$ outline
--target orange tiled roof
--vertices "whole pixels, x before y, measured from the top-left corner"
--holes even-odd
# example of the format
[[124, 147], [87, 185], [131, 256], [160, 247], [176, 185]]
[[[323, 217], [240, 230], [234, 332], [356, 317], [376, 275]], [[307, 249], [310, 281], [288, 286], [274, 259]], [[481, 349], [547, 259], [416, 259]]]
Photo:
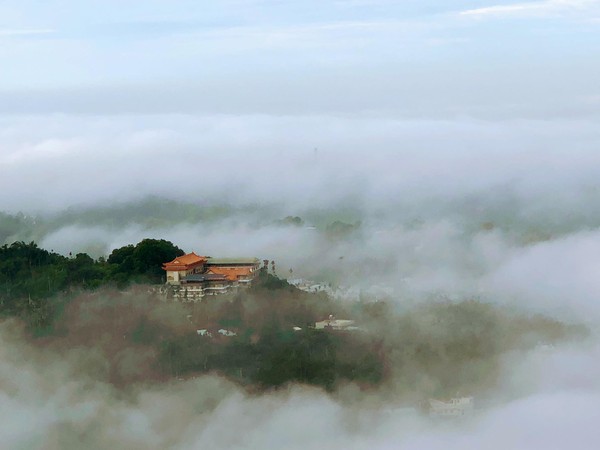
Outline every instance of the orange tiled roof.
[[183, 270], [200, 264], [206, 262], [207, 258], [196, 254], [193, 252], [185, 255], [180, 256], [169, 262], [163, 264], [163, 270]]
[[210, 273], [224, 275], [231, 281], [237, 281], [240, 277], [244, 277], [251, 276], [253, 272], [251, 267], [227, 267], [211, 266], [207, 272]]

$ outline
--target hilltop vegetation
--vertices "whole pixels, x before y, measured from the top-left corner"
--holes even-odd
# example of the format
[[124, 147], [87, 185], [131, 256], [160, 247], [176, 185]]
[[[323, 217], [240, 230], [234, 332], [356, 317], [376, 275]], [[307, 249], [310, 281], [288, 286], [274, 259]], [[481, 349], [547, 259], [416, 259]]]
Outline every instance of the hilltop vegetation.
[[[206, 373], [221, 374], [251, 389], [273, 389], [291, 382], [311, 384], [332, 391], [345, 382], [357, 383], [364, 388], [391, 384], [399, 397], [415, 401], [424, 396], [446, 396], [461, 392], [477, 393], [493, 387], [498, 382], [500, 359], [508, 352], [531, 348], [540, 342], [553, 343], [585, 335], [584, 329], [539, 316], [524, 316], [478, 301], [430, 303], [399, 313], [390, 303], [362, 301], [351, 303], [336, 302], [323, 293], [303, 292], [263, 270], [251, 288], [226, 295], [206, 298], [197, 304], [164, 303], [149, 291], [143, 284], [161, 282], [160, 263], [183, 253], [169, 241], [145, 239], [139, 243], [115, 249], [107, 260], [95, 260], [83, 253], [68, 258], [23, 242], [0, 247], [0, 313], [6, 317], [18, 317], [39, 341], [56, 349], [88, 348], [91, 355], [101, 355], [101, 374], [114, 385], [192, 377]], [[361, 331], [339, 332], [314, 329], [314, 323], [330, 315], [357, 320]]]
[[[284, 284], [274, 290], [259, 284], [251, 289], [234, 295], [208, 298], [197, 304], [165, 303], [141, 290], [116, 291], [103, 289], [90, 293], [81, 293], [66, 305], [65, 312], [56, 322], [54, 334], [43, 339], [50, 348], [87, 348], [97, 358], [107, 381], [119, 386], [140, 382], [160, 382], [171, 379], [185, 379], [207, 374], [222, 375], [252, 391], [272, 389], [291, 383], [305, 383], [333, 391], [349, 382], [357, 384], [363, 389], [391, 386], [399, 399], [416, 402], [430, 396], [452, 396], [458, 392], [477, 395], [495, 387], [499, 382], [501, 358], [508, 352], [530, 349], [539, 343], [555, 344], [584, 335], [585, 330], [542, 317], [531, 317], [512, 314], [491, 305], [475, 301], [455, 303], [432, 303], [401, 313], [395, 312], [391, 305], [383, 303], [341, 304], [324, 295], [306, 293]], [[313, 329], [314, 322], [330, 314], [355, 319], [364, 331], [342, 332]]]
[[19, 317], [38, 332], [51, 326], [55, 315], [61, 311], [64, 297], [70, 292], [81, 289], [93, 289], [103, 286], [110, 285], [123, 287], [131, 283], [161, 283], [163, 274], [161, 264], [183, 254], [182, 250], [165, 240], [146, 239], [135, 245], [130, 245], [114, 250], [107, 260], [100, 258], [95, 260], [85, 253], [81, 253], [68, 257], [39, 248], [36, 243], [17, 242], [0, 247], [0, 315]]

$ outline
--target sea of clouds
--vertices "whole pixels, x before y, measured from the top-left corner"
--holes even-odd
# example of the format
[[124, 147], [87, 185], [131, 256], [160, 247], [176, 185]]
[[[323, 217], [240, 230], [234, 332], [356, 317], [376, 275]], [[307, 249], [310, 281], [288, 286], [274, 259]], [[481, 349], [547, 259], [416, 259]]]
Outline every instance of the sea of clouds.
[[[0, 440], [8, 448], [255, 448], [498, 448], [532, 449], [595, 448], [600, 436], [594, 418], [600, 415], [600, 349], [595, 334], [600, 317], [600, 209], [600, 132], [592, 119], [438, 120], [371, 116], [221, 116], [179, 115], [114, 117], [54, 115], [0, 118], [0, 210], [52, 216], [67, 207], [81, 208], [136, 201], [152, 195], [201, 204], [257, 205], [257, 213], [234, 214], [214, 223], [183, 223], [160, 228], [134, 223], [119, 227], [72, 224], [45, 234], [39, 245], [64, 253], [96, 249], [95, 257], [146, 237], [168, 239], [186, 250], [214, 256], [248, 255], [276, 260], [279, 274], [318, 279], [325, 272], [335, 283], [367, 290], [373, 284], [392, 288], [391, 300], [399, 307], [432, 298], [476, 298], [573, 323], [585, 323], [593, 333], [589, 341], [506, 356], [500, 389], [490, 394], [495, 399], [470, 420], [439, 424], [376, 394], [374, 399], [352, 387], [332, 395], [300, 386], [264, 395], [249, 395], [220, 378], [208, 377], [163, 385], [137, 386], [124, 392], [85, 370], [79, 353], [44, 351], [23, 339], [18, 327], [8, 322], [0, 325]], [[332, 221], [341, 208], [358, 212], [361, 227], [348, 237], [332, 238], [320, 229], [276, 225], [275, 220], [313, 210], [331, 211]], [[261, 217], [260, 205], [276, 205], [271, 217]]]

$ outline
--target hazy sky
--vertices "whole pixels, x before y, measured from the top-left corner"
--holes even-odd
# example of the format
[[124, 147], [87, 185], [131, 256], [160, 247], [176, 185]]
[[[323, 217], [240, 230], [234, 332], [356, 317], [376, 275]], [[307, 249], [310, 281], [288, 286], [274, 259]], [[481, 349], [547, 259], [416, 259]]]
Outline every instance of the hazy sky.
[[302, 113], [377, 114], [447, 117], [466, 115], [481, 117], [570, 117], [597, 113], [600, 100], [598, 77], [600, 66], [600, 2], [595, 0], [543, 0], [522, 3], [498, 0], [312, 1], [171, 1], [57, 0], [41, 1], [26, 0], [0, 2], [0, 113], [76, 112], [93, 113], [168, 113], [172, 112], [298, 114]]
[[343, 197], [365, 205], [399, 198], [456, 195], [511, 185], [531, 196], [540, 192], [562, 198], [574, 197], [573, 190], [594, 188], [600, 169], [600, 38], [600, 0], [545, 0], [521, 3], [479, 0], [446, 2], [428, 0], [382, 1], [122, 1], [26, 0], [0, 3], [0, 211], [59, 209], [75, 204], [129, 199], [151, 194], [196, 200], [210, 199], [254, 201], [280, 201], [327, 206]]

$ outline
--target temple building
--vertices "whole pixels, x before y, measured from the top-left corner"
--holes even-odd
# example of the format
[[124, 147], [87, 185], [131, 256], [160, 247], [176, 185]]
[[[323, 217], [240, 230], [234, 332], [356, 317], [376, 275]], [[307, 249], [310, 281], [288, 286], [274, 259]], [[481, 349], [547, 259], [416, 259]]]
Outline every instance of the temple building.
[[204, 256], [199, 256], [193, 252], [176, 258], [172, 261], [164, 263], [162, 267], [166, 274], [166, 283], [170, 285], [173, 299], [183, 301], [199, 301], [206, 295], [214, 295], [228, 292], [233, 289], [250, 285], [260, 269], [260, 264], [258, 258], [215, 258]]
[[176, 258], [174, 260], [163, 264], [162, 268], [166, 271], [167, 279], [167, 284], [178, 284], [188, 276], [192, 274], [203, 273], [204, 271], [204, 265], [207, 261], [207, 257], [199, 256], [193, 252]]
[[207, 274], [222, 275], [226, 277], [230, 282], [239, 284], [240, 285], [246, 285], [250, 284], [256, 275], [260, 267], [259, 259], [255, 258], [208, 258], [205, 264]]

